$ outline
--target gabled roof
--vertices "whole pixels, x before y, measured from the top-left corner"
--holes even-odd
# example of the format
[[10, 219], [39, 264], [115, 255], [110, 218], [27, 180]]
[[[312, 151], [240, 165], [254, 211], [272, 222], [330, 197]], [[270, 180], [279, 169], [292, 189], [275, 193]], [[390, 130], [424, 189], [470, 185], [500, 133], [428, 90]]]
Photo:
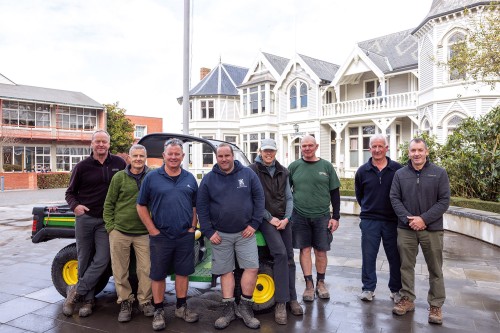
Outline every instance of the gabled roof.
[[7, 78], [7, 77], [0, 73], [0, 83], [9, 84], [16, 84], [11, 80]]
[[274, 68], [279, 75], [281, 75], [285, 69], [290, 59], [267, 53], [262, 52], [262, 53]]
[[465, 8], [469, 8], [478, 6], [483, 5], [489, 5], [493, 3], [498, 3], [498, 1], [488, 1], [466, 0], [433, 0], [430, 10], [425, 19], [421, 22], [419, 26], [412, 31], [412, 34], [416, 33], [417, 31], [429, 21], [434, 18], [461, 11]]
[[412, 29], [407, 30], [376, 38], [358, 43], [358, 45], [378, 68], [385, 74], [392, 72], [396, 72], [409, 69], [417, 68], [418, 64], [418, 43], [416, 38], [411, 33]]
[[241, 84], [248, 70], [248, 68], [227, 64], [219, 63], [217, 67], [211, 70], [209, 74], [202, 79], [195, 87], [190, 90], [189, 95], [194, 96], [222, 95], [231, 96], [237, 96], [239, 95], [236, 87]]
[[36, 102], [52, 103], [55, 104], [76, 106], [98, 108], [102, 108], [104, 106], [84, 94], [80, 92], [62, 90], [29, 86], [24, 85], [6, 84], [0, 83], [0, 98], [22, 100]]
[[304, 61], [311, 69], [321, 80], [331, 82], [333, 79], [340, 66], [335, 64], [317, 59], [303, 55], [299, 54], [299, 55]]

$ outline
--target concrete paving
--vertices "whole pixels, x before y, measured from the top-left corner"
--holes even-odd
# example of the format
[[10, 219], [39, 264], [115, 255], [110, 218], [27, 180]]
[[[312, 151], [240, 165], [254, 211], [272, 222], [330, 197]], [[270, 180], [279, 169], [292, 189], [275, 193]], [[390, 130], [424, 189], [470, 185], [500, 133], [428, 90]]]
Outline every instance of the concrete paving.
[[[273, 319], [273, 313], [258, 314], [261, 324], [261, 332], [422, 332], [500, 332], [500, 248], [462, 235], [445, 232], [444, 269], [447, 299], [443, 308], [444, 324], [436, 327], [427, 323], [427, 306], [428, 274], [423, 256], [418, 255], [416, 271], [416, 311], [400, 317], [391, 314], [393, 304], [389, 298], [388, 281], [388, 264], [382, 249], [377, 262], [378, 284], [374, 301], [366, 303], [359, 300], [361, 256], [360, 247], [360, 234], [357, 216], [342, 216], [340, 229], [334, 234], [333, 248], [329, 253], [327, 280], [332, 297], [329, 301], [317, 300], [304, 304], [306, 314], [302, 317], [289, 316], [287, 326], [278, 326]], [[118, 308], [112, 281], [98, 297], [94, 314], [88, 318], [66, 317], [61, 314], [62, 298], [52, 285], [50, 270], [53, 256], [71, 240], [55, 240], [40, 244], [33, 244], [30, 239], [31, 231], [31, 208], [35, 205], [50, 205], [64, 202], [64, 189], [49, 190], [0, 192], [0, 332], [147, 332], [151, 331], [151, 318], [146, 318], [135, 309], [133, 320], [128, 323], [117, 323]], [[189, 289], [189, 306], [200, 313], [200, 322], [188, 324], [173, 316], [174, 300], [173, 285], [168, 283], [166, 296], [168, 321], [166, 332], [214, 332], [213, 323], [220, 313], [220, 293], [218, 289], [210, 290], [201, 285]], [[228, 332], [250, 332], [239, 319], [223, 331]], [[304, 288], [303, 277], [297, 274], [297, 290], [300, 296]]]

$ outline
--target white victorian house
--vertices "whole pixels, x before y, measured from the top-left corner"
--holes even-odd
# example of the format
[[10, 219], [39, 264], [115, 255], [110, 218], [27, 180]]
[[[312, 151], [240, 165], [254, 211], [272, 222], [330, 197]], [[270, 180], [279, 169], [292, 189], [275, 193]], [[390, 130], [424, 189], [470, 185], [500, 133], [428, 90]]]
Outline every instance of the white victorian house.
[[[434, 0], [428, 14], [418, 27], [367, 40], [356, 44], [344, 63], [338, 65], [296, 53], [291, 59], [261, 52], [249, 69], [219, 63], [190, 93], [192, 112], [190, 123], [190, 134], [236, 142], [251, 161], [255, 158], [262, 138], [272, 138], [277, 141], [279, 149], [277, 157], [285, 166], [300, 157], [299, 140], [306, 134], [314, 134], [320, 146], [318, 155], [332, 163], [341, 177], [353, 177], [358, 167], [367, 161], [369, 154], [369, 137], [376, 133], [385, 133], [389, 140], [391, 158], [396, 159], [400, 156], [399, 145], [425, 131], [436, 136], [442, 144], [463, 118], [483, 116], [493, 107], [500, 104], [500, 85], [493, 89], [485, 84], [468, 82], [438, 63], [446, 62], [450, 54], [450, 45], [466, 38], [468, 27], [477, 23], [474, 18], [481, 16], [488, 1], [454, 0]], [[205, 153], [193, 151], [193, 171], [209, 170], [215, 161]], [[464, 7], [468, 7], [468, 15], [464, 14]]]

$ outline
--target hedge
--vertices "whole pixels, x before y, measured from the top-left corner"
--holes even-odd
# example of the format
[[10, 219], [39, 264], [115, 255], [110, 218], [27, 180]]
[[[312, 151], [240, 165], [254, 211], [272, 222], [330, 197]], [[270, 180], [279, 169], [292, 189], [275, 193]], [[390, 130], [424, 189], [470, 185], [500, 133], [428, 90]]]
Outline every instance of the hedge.
[[66, 173], [60, 172], [62, 173], [37, 173], [37, 180], [38, 188], [41, 189], [64, 188], [69, 186], [69, 182], [71, 173]]

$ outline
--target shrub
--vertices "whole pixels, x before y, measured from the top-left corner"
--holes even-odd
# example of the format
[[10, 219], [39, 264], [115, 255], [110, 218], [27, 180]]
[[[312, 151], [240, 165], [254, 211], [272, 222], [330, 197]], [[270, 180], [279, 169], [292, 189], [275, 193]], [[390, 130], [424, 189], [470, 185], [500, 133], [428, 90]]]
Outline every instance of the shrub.
[[37, 179], [38, 189], [42, 189], [63, 188], [68, 187], [71, 173], [37, 173]]

